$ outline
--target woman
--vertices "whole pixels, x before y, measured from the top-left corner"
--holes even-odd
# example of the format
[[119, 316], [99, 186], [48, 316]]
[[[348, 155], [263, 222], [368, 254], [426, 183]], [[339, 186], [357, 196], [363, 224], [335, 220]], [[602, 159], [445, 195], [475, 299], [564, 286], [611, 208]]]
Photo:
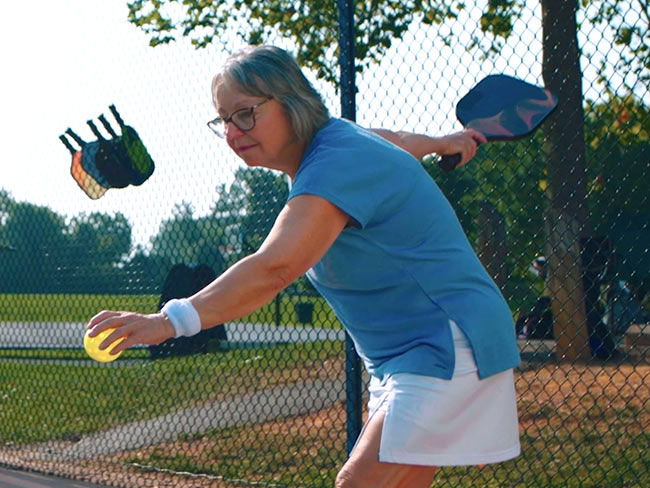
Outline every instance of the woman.
[[484, 136], [471, 130], [439, 138], [382, 130], [365, 130], [352, 123], [330, 117], [322, 101], [289, 53], [271, 46], [250, 47], [230, 58], [212, 81], [212, 94], [218, 117], [209, 124], [248, 166], [260, 166], [284, 172], [293, 181], [288, 200], [259, 251], [239, 261], [212, 283], [188, 299], [170, 301], [160, 313], [148, 315], [103, 311], [90, 320], [91, 336], [109, 328], [117, 328], [100, 346], [105, 348], [121, 336], [126, 339], [112, 349], [113, 354], [135, 344], [156, 344], [172, 337], [192, 335], [211, 324], [218, 324], [242, 317], [268, 302], [304, 272], [336, 313], [353, 340], [371, 378], [369, 418], [349, 458], [337, 476], [337, 487], [429, 487], [437, 466], [481, 464], [503, 461], [519, 454], [513, 371], [519, 360], [511, 314], [504, 299], [473, 252], [450, 205], [417, 161], [426, 154], [462, 154], [461, 165], [471, 159]]

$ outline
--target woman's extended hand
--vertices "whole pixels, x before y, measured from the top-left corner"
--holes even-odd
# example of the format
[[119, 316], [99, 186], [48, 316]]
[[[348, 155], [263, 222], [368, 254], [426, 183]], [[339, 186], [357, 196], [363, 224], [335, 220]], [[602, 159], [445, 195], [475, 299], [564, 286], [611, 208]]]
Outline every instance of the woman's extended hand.
[[441, 156], [446, 155], [461, 154], [461, 159], [456, 167], [460, 167], [473, 158], [479, 145], [487, 142], [485, 136], [479, 132], [471, 129], [465, 129], [465, 130], [437, 138], [438, 146], [435, 152]]
[[89, 334], [92, 338], [106, 329], [116, 329], [100, 344], [99, 349], [104, 349], [121, 338], [125, 339], [109, 351], [112, 354], [116, 354], [123, 350], [136, 344], [155, 345], [174, 337], [174, 329], [165, 315], [161, 313], [147, 315], [129, 312], [103, 311], [91, 318], [87, 326], [90, 330]]

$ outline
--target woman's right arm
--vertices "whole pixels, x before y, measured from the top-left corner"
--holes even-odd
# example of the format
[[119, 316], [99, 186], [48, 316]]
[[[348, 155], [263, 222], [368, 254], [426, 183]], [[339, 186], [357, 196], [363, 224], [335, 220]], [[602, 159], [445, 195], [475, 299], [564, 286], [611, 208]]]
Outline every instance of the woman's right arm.
[[470, 160], [475, 154], [478, 144], [487, 142], [484, 136], [479, 132], [472, 130], [465, 130], [448, 135], [439, 137], [435, 137], [403, 131], [392, 131], [385, 129], [371, 129], [371, 131], [408, 152], [419, 160], [428, 154], [447, 155], [461, 153], [461, 161], [459, 166], [461, 166]]

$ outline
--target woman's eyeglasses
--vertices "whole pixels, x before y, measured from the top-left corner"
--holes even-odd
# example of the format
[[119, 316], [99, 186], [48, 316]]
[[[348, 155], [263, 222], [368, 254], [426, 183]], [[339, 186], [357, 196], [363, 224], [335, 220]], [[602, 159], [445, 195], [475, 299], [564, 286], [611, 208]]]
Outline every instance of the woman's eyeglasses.
[[219, 137], [225, 137], [226, 128], [228, 123], [232, 123], [240, 130], [244, 132], [248, 131], [254, 128], [256, 122], [254, 114], [254, 110], [271, 99], [273, 97], [268, 97], [263, 101], [251, 106], [237, 110], [229, 116], [225, 118], [217, 117], [207, 123], [208, 127]]

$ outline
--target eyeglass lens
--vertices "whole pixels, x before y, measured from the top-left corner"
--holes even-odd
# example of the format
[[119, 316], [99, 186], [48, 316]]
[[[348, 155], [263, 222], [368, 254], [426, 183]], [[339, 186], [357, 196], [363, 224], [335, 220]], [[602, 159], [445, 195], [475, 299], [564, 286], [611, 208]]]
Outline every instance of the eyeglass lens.
[[231, 122], [241, 131], [247, 131], [252, 129], [255, 125], [254, 109], [267, 102], [272, 97], [270, 97], [265, 100], [253, 106], [238, 110], [231, 114], [229, 118], [223, 119], [219, 117], [207, 123], [209, 128], [219, 136], [224, 137], [226, 129], [228, 123]]
[[[252, 129], [255, 123], [253, 112], [254, 108], [252, 107], [235, 112], [231, 117], [232, 122], [236, 125], [239, 129], [244, 131]], [[225, 122], [222, 123], [225, 129]]]

